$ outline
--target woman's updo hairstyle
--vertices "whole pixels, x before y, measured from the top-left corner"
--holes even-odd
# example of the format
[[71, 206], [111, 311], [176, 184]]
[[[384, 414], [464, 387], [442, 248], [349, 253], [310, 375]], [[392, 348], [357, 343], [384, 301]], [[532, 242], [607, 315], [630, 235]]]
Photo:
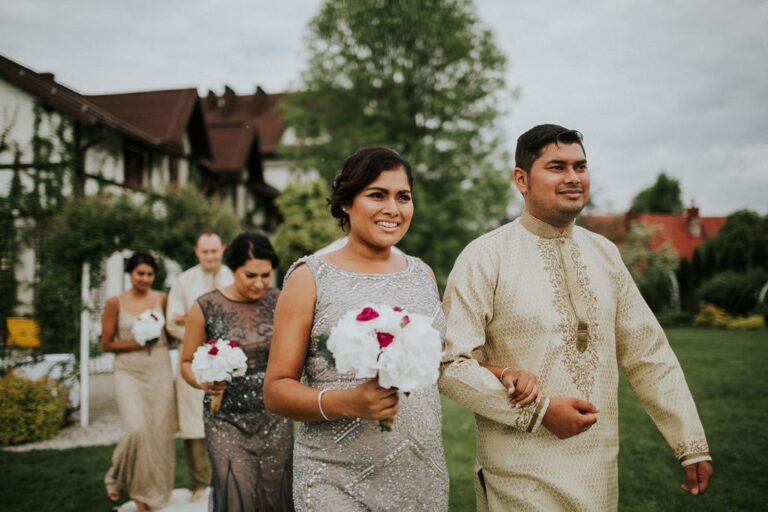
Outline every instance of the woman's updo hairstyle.
[[135, 268], [141, 264], [148, 264], [156, 273], [158, 270], [158, 265], [157, 261], [153, 255], [146, 251], [136, 251], [130, 256], [126, 262], [125, 267], [126, 272], [130, 274]]
[[339, 219], [339, 225], [345, 231], [349, 225], [349, 215], [343, 211], [343, 207], [351, 205], [355, 197], [379, 176], [381, 172], [401, 168], [405, 170], [411, 190], [414, 182], [413, 174], [410, 164], [395, 151], [384, 147], [369, 147], [357, 151], [346, 159], [340, 172], [334, 180], [331, 195], [328, 201], [333, 217]]
[[249, 260], [253, 259], [268, 260], [272, 265], [273, 269], [277, 268], [279, 263], [279, 259], [268, 238], [263, 234], [251, 231], [239, 233], [227, 247], [224, 257], [224, 264], [234, 272]]

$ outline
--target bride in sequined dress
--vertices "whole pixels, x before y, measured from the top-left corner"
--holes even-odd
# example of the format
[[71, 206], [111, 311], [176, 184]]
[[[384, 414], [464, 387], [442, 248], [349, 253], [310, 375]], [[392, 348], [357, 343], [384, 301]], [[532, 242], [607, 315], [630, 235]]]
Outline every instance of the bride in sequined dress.
[[[441, 435], [441, 408], [437, 386], [406, 396], [396, 390], [380, 388], [376, 379], [361, 380], [335, 369], [324, 342], [343, 313], [369, 302], [398, 306], [433, 318], [433, 326], [444, 332], [439, 294], [431, 269], [417, 257], [399, 255], [391, 249], [406, 234], [415, 208], [412, 198], [413, 177], [410, 165], [394, 151], [384, 148], [365, 148], [349, 157], [335, 181], [330, 201], [332, 214], [349, 233], [347, 245], [332, 253], [301, 258], [289, 269], [275, 315], [275, 329], [265, 383], [265, 406], [273, 412], [301, 422], [294, 446], [294, 500], [297, 511], [446, 511], [448, 506], [448, 480]], [[378, 420], [394, 418], [392, 432], [382, 432]]]

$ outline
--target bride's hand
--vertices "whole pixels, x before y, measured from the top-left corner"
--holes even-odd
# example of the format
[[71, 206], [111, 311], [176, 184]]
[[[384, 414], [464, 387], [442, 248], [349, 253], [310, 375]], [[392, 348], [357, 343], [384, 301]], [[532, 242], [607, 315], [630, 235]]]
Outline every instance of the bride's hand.
[[374, 420], [379, 421], [392, 418], [396, 415], [399, 407], [398, 389], [394, 388], [386, 389], [379, 386], [377, 378], [374, 378], [352, 389], [343, 391], [346, 395], [345, 400], [348, 410], [345, 416], [356, 417], [366, 420]]
[[541, 397], [541, 391], [538, 384], [537, 377], [533, 373], [522, 370], [511, 369], [504, 372], [503, 384], [508, 390], [508, 401], [511, 406], [516, 408], [525, 406], [535, 401], [539, 401]]
[[198, 383], [199, 387], [207, 394], [214, 395], [218, 395], [222, 394], [227, 387], [228, 382], [224, 381], [219, 381], [217, 382], [204, 382]]

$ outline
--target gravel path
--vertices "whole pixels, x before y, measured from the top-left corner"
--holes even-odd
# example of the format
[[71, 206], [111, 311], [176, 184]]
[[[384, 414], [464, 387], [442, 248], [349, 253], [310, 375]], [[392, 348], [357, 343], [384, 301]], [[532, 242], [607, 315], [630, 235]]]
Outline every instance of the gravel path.
[[64, 449], [83, 446], [106, 445], [117, 444], [121, 431], [121, 425], [114, 396], [112, 373], [90, 375], [90, 401], [89, 428], [80, 427], [79, 412], [73, 415], [74, 424], [61, 430], [57, 436], [49, 440], [4, 448], [4, 450], [18, 452], [41, 449]]

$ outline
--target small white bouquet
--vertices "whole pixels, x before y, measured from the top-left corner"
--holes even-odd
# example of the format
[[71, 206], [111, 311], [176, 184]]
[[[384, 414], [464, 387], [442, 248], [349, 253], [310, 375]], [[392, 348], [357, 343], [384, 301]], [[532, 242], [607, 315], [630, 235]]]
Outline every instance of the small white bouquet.
[[[401, 308], [384, 305], [367, 304], [361, 309], [348, 311], [340, 319], [327, 340], [327, 347], [334, 358], [336, 368], [341, 372], [354, 374], [356, 378], [372, 378], [378, 376], [380, 386], [386, 388], [395, 387], [407, 393], [427, 388], [437, 382], [442, 354], [442, 341], [440, 333], [432, 326], [432, 319], [424, 315], [407, 312]], [[391, 421], [381, 422], [382, 430], [391, 430]]]
[[164, 317], [160, 312], [148, 309], [138, 315], [131, 329], [131, 333], [134, 339], [139, 345], [144, 346], [149, 345], [150, 347], [158, 341], [165, 323]]
[[[211, 383], [224, 381], [231, 382], [233, 377], [241, 377], [245, 375], [247, 370], [247, 357], [237, 341], [233, 340], [213, 339], [197, 348], [193, 357], [191, 368], [197, 382]], [[211, 396], [210, 413], [214, 416], [220, 408], [224, 393]]]

